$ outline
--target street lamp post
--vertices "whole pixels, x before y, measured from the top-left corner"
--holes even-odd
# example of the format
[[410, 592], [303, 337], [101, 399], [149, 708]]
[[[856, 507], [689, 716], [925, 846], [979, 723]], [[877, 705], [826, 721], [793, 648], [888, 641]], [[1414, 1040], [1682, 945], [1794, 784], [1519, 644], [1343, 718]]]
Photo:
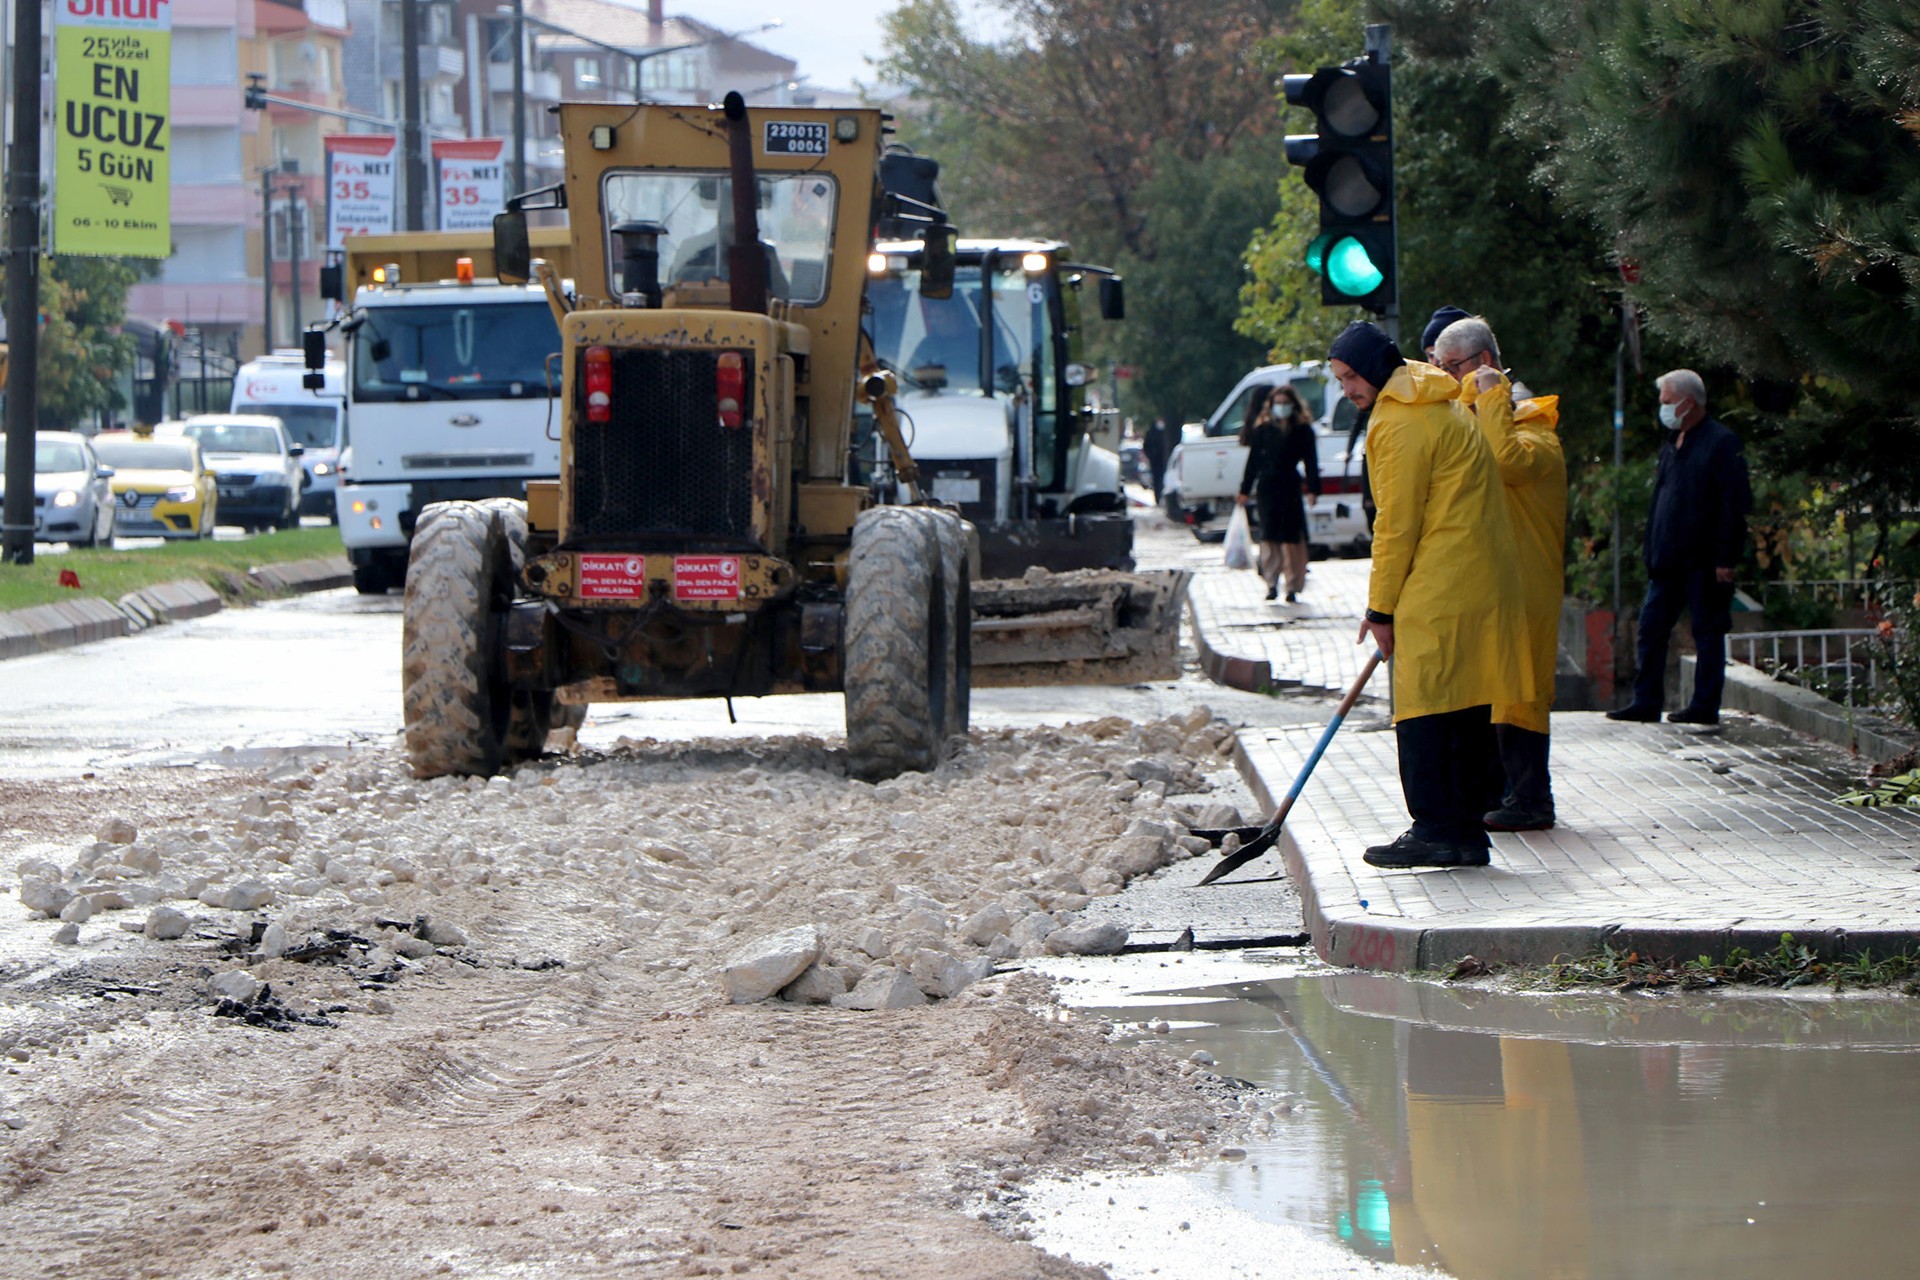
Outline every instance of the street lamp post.
[[525, 65], [528, 27], [570, 38], [630, 60], [633, 69], [635, 102], [644, 101], [641, 86], [643, 63], [657, 57], [762, 33], [782, 26], [784, 20], [777, 19], [743, 30], [716, 34], [705, 39], [662, 48], [638, 49], [612, 44], [545, 20], [525, 15], [524, 0], [513, 0], [512, 5], [498, 4], [495, 13], [511, 18], [513, 46], [512, 65], [513, 114], [514, 122], [512, 178], [516, 193], [526, 190], [525, 158], [526, 154], [525, 120], [526, 116]]

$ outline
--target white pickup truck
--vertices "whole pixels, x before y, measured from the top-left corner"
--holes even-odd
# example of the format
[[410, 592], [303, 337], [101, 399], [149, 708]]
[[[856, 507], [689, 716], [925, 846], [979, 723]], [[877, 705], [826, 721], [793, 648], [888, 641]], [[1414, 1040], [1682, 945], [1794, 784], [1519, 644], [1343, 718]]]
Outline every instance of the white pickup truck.
[[1318, 553], [1366, 554], [1372, 535], [1361, 506], [1364, 439], [1349, 453], [1348, 440], [1355, 413], [1319, 361], [1261, 367], [1245, 375], [1204, 422], [1187, 424], [1169, 460], [1161, 499], [1168, 517], [1188, 525], [1204, 541], [1221, 537], [1244, 471], [1248, 450], [1238, 442], [1238, 434], [1256, 394], [1264, 395], [1281, 382], [1291, 382], [1305, 404], [1320, 411], [1315, 424], [1322, 493], [1308, 503], [1309, 544]]

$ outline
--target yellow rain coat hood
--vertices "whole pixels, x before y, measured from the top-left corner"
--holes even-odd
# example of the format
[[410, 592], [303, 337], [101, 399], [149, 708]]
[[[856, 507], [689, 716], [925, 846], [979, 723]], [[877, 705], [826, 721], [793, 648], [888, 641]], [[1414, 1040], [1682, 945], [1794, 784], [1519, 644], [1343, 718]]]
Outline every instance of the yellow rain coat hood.
[[1543, 396], [1512, 402], [1512, 384], [1503, 376], [1498, 384], [1477, 393], [1470, 382], [1462, 387], [1461, 400], [1473, 411], [1500, 471], [1516, 550], [1536, 685], [1535, 697], [1526, 703], [1494, 704], [1493, 723], [1509, 724], [1543, 734], [1549, 732], [1554, 672], [1557, 668], [1559, 625], [1564, 587], [1564, 553], [1568, 495], [1567, 468], [1557, 431], [1558, 396]]
[[[1436, 366], [1410, 360], [1381, 387], [1369, 420], [1367, 459], [1377, 508], [1368, 608], [1394, 618], [1393, 713], [1395, 721], [1472, 707], [1533, 702], [1536, 684], [1515, 545], [1500, 477], [1491, 449], [1467, 409], [1455, 401], [1460, 384]], [[1544, 683], [1551, 691], [1552, 667], [1547, 667]]]

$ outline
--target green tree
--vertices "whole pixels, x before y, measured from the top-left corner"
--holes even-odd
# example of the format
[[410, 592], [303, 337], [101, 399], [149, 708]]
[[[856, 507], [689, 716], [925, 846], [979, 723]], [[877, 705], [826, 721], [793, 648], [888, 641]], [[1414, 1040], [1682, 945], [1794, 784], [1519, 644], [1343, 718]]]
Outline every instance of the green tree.
[[1653, 329], [1699, 357], [1704, 369], [1740, 377], [1721, 397], [1749, 423], [1749, 443], [1775, 466], [1842, 480], [1879, 510], [1920, 493], [1920, 365], [1911, 359], [1913, 326], [1920, 317], [1920, 10], [1893, 0], [1601, 0], [1568, 9], [1498, 0], [1500, 36], [1490, 57], [1512, 95], [1511, 127], [1536, 140], [1541, 175], [1563, 203], [1591, 220], [1612, 253], [1642, 265], [1641, 299]]
[[[127, 407], [117, 387], [118, 375], [132, 363], [135, 351], [134, 337], [123, 332], [129, 289], [153, 270], [151, 264], [139, 260], [56, 254], [41, 258], [39, 287], [41, 320], [38, 349], [38, 427], [45, 430], [72, 429], [92, 414]], [[5, 284], [0, 280], [0, 306], [4, 306]]]

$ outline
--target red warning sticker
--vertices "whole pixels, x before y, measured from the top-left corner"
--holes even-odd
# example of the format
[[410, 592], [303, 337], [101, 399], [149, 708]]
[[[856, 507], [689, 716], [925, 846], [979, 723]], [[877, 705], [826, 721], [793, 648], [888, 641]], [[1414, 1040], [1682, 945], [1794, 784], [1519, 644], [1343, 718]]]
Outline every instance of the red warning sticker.
[[740, 594], [740, 558], [735, 556], [676, 556], [674, 562], [674, 598], [680, 601], [737, 599]]
[[579, 593], [582, 598], [643, 598], [646, 592], [646, 561], [644, 556], [633, 554], [583, 554], [578, 557], [579, 573]]

